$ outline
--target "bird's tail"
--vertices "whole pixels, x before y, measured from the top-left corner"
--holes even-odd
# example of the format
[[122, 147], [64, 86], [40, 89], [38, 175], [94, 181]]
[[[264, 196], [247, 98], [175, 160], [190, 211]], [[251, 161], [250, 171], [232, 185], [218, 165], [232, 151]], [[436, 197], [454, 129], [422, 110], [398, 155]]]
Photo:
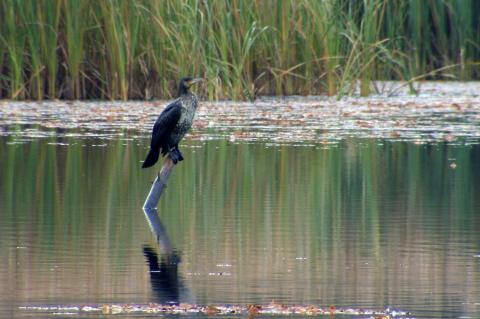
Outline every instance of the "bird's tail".
[[151, 148], [147, 156], [142, 165], [142, 168], [147, 168], [152, 166], [158, 161], [160, 150], [159, 148]]

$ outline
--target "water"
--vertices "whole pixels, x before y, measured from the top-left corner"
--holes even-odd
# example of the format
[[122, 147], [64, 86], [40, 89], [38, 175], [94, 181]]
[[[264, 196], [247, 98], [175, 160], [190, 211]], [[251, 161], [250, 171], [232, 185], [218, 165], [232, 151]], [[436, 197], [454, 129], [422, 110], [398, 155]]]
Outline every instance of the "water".
[[[287, 143], [292, 144], [335, 144], [340, 141], [353, 138], [394, 140], [418, 143], [459, 142], [465, 144], [478, 144], [480, 140], [480, 82], [424, 82], [415, 84], [420, 94], [415, 96], [406, 94], [407, 85], [396, 82], [380, 82], [378, 88], [400, 86], [398, 94], [393, 97], [386, 97], [385, 93], [366, 98], [350, 97], [338, 100], [334, 97], [315, 96], [305, 97], [262, 97], [254, 102], [210, 101], [201, 101], [189, 138], [197, 140], [224, 139], [234, 142], [262, 142], [274, 145]], [[12, 135], [26, 139], [61, 135], [72, 136], [121, 137], [124, 128], [147, 134], [167, 101], [134, 102], [112, 101], [69, 101], [23, 102], [0, 101], [0, 135]], [[138, 137], [134, 133], [131, 138]]]
[[141, 209], [157, 170], [140, 170], [149, 140], [134, 132], [123, 129], [108, 137], [72, 130], [47, 131], [38, 138], [23, 133], [44, 131], [16, 125], [4, 127], [5, 135], [0, 137], [0, 283], [0, 317], [72, 317], [18, 308], [35, 305], [76, 305], [114, 303], [185, 302], [203, 304], [267, 304], [273, 300], [278, 303], [380, 309], [390, 306], [411, 312], [417, 318], [480, 317], [480, 147], [469, 143], [437, 141], [424, 143], [368, 138], [345, 138], [332, 144], [273, 144], [266, 141], [235, 142], [226, 140], [190, 139], [181, 146], [186, 160], [176, 167], [159, 205], [159, 217], [166, 233], [161, 251]]

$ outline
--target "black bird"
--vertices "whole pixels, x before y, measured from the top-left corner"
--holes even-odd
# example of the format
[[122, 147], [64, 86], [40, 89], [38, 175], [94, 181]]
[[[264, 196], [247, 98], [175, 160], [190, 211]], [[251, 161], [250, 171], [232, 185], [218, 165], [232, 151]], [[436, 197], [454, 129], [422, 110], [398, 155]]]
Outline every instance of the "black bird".
[[189, 92], [189, 88], [194, 84], [203, 80], [199, 78], [194, 79], [190, 77], [185, 77], [180, 80], [178, 88], [178, 97], [164, 109], [154, 124], [149, 152], [142, 166], [144, 168], [153, 166], [158, 160], [160, 151], [163, 157], [168, 153], [170, 157], [175, 164], [179, 161], [183, 161], [183, 157], [178, 148], [178, 144], [190, 128], [192, 124], [196, 109], [198, 105], [197, 97], [193, 93]]

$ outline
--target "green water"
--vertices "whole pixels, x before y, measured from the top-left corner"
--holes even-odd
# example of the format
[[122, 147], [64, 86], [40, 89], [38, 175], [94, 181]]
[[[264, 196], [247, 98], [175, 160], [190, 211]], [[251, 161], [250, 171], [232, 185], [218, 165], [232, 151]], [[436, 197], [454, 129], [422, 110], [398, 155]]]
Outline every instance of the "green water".
[[[182, 146], [186, 160], [176, 167], [159, 204], [159, 216], [173, 248], [172, 258], [179, 263], [173, 267], [158, 246], [141, 209], [157, 169], [140, 170], [149, 140], [126, 135], [117, 139], [103, 139], [92, 137], [68, 137], [20, 138], [13, 136], [0, 137], [0, 284], [0, 317], [36, 317], [35, 313], [19, 310], [20, 306], [105, 303], [192, 302], [202, 304], [263, 304], [273, 301], [288, 304], [308, 304], [383, 309], [389, 305], [410, 312], [417, 318], [480, 317], [480, 146], [440, 143], [419, 145], [412, 143], [375, 140], [347, 139], [332, 146], [272, 146], [267, 143], [234, 143], [223, 141], [189, 141]], [[156, 253], [162, 271], [150, 272]], [[58, 317], [43, 313], [42, 318]]]

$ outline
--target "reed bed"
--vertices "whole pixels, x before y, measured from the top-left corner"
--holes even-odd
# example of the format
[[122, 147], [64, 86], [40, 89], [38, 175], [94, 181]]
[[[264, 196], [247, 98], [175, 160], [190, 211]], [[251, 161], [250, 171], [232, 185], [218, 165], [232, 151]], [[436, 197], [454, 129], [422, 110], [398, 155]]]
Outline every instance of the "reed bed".
[[352, 93], [358, 86], [362, 95], [371, 94], [373, 80], [451, 79], [473, 80], [480, 79], [480, 0], [262, 0], [183, 0], [2, 0], [0, 7], [0, 98], [21, 99], [136, 99], [169, 98], [175, 94], [175, 81], [186, 74], [204, 77], [207, 81], [200, 89], [200, 93], [210, 99], [252, 99], [260, 95], [323, 94], [343, 96]]

